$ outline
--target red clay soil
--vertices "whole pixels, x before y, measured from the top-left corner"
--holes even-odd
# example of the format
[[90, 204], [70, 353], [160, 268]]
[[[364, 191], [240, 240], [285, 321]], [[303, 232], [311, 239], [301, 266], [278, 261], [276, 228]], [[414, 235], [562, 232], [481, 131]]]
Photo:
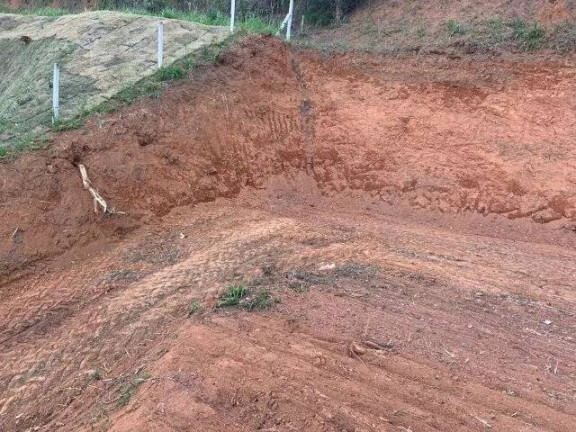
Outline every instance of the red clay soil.
[[[576, 267], [574, 149], [571, 143], [576, 134], [574, 69], [566, 62], [544, 59], [513, 63], [469, 59], [364, 57], [360, 55], [325, 58], [309, 52], [294, 53], [275, 39], [263, 38], [243, 41], [221, 57], [219, 65], [199, 69], [156, 99], [144, 100], [116, 114], [93, 119], [85, 128], [58, 136], [50, 150], [26, 155], [0, 169], [0, 430], [5, 431], [255, 431], [576, 431], [575, 291]], [[237, 283], [280, 300], [265, 311], [214, 308], [226, 288]], [[115, 210], [126, 214], [96, 215], [76, 164], [84, 163], [94, 186]]]

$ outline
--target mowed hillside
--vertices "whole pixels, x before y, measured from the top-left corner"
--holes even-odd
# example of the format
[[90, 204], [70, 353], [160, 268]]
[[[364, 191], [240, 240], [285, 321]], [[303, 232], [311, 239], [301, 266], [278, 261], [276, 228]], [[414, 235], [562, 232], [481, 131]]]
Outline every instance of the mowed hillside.
[[[62, 119], [68, 119], [103, 102], [124, 88], [155, 72], [157, 68], [157, 30], [159, 18], [104, 11], [54, 17], [7, 14], [0, 14], [0, 119], [0, 146], [16, 143], [20, 140], [31, 139], [47, 129], [51, 121], [51, 94], [53, 63], [58, 62], [61, 67], [61, 91], [60, 102]], [[176, 20], [163, 20], [165, 37], [164, 54], [164, 64], [168, 65], [178, 59], [205, 46], [221, 41], [227, 36], [227, 29]]]

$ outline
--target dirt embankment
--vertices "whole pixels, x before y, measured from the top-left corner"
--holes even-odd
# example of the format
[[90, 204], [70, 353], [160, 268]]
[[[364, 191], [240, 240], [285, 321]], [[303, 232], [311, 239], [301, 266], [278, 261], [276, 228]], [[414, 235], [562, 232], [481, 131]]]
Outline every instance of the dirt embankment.
[[[143, 100], [117, 114], [94, 117], [83, 129], [57, 136], [51, 150], [24, 155], [13, 163], [0, 165], [0, 429], [12, 431], [254, 431], [482, 431], [563, 432], [576, 429], [574, 401], [575, 257], [573, 232], [560, 228], [573, 222], [573, 147], [576, 123], [569, 108], [574, 98], [573, 71], [564, 64], [540, 60], [519, 64], [478, 60], [398, 59], [352, 56], [322, 57], [312, 53], [295, 53], [274, 38], [255, 38], [235, 46], [213, 66], [200, 68], [156, 99]], [[281, 299], [267, 313], [212, 309], [224, 289], [239, 283]], [[125, 212], [106, 217], [95, 214], [89, 193], [82, 188], [77, 163], [85, 164], [92, 183], [115, 210]]]
[[[50, 151], [24, 155], [13, 163], [0, 165], [0, 187], [2, 246], [2, 273], [5, 278], [11, 268], [69, 248], [72, 244], [89, 242], [104, 235], [123, 235], [147, 219], [165, 215], [172, 207], [237, 195], [244, 186], [258, 187], [271, 175], [303, 167], [303, 136], [300, 129], [299, 90], [291, 71], [290, 53], [278, 42], [260, 40], [245, 45], [223, 56], [218, 67], [197, 71], [190, 81], [167, 90], [160, 99], [145, 100], [116, 115], [96, 118], [83, 130], [61, 135]], [[127, 213], [108, 218], [94, 214], [89, 194], [83, 190], [76, 163], [85, 164], [93, 184], [116, 209]], [[12, 240], [9, 235], [19, 228]]]
[[[576, 199], [573, 138], [576, 134], [574, 70], [565, 64], [535, 61], [523, 64], [430, 58], [423, 61], [353, 56], [326, 58], [306, 53], [294, 54], [273, 38], [251, 40], [223, 55], [219, 65], [194, 72], [191, 79], [168, 90], [161, 98], [142, 101], [116, 115], [94, 118], [85, 129], [60, 135], [50, 151], [25, 155], [13, 163], [0, 165], [0, 248], [3, 278], [12, 270], [81, 243], [116, 234], [120, 236], [151, 219], [167, 213], [172, 207], [237, 195], [245, 187], [259, 187], [272, 175], [307, 169], [325, 195], [347, 197], [362, 196], [394, 205], [406, 205], [448, 213], [466, 212], [503, 215], [509, 219], [531, 217], [534, 221], [569, 228], [576, 215]], [[76, 164], [80, 162], [86, 166], [94, 185], [116, 209], [127, 213], [109, 218], [94, 215], [89, 194], [83, 190]]]

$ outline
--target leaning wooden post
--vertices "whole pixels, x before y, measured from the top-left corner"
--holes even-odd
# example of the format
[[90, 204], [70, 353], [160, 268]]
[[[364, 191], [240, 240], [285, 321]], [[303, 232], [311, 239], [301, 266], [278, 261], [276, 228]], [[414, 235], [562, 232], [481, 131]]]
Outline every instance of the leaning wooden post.
[[163, 51], [164, 39], [163, 22], [159, 22], [158, 27], [158, 47], [157, 51], [158, 55], [158, 68], [161, 68], [163, 63]]
[[232, 33], [234, 32], [235, 20], [235, 14], [236, 4], [236, 0], [231, 0], [231, 4], [230, 21], [230, 32]]
[[294, 4], [294, 0], [290, 0], [289, 11], [288, 15], [289, 17], [287, 27], [286, 37], [286, 41], [290, 41], [291, 37], [291, 33], [293, 17]]
[[53, 124], [57, 122], [59, 118], [59, 92], [60, 76], [60, 72], [58, 64], [54, 63], [53, 71], [52, 94], [52, 98], [53, 116], [52, 120]]

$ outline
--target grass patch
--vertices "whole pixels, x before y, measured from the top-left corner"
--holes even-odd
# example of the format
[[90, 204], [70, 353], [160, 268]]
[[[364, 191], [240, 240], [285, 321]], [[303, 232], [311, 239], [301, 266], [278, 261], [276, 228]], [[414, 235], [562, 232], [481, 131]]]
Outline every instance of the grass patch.
[[175, 80], [183, 78], [186, 74], [186, 70], [182, 67], [174, 64], [174, 65], [163, 67], [157, 71], [158, 80], [162, 82]]
[[219, 300], [216, 305], [216, 308], [241, 307], [249, 311], [264, 310], [269, 309], [273, 304], [279, 301], [267, 290], [261, 290], [253, 292], [250, 289], [243, 285], [236, 285], [228, 288], [219, 298]]
[[236, 285], [230, 287], [219, 297], [219, 301], [216, 305], [217, 308], [230, 307], [236, 306], [240, 305], [241, 300], [245, 298], [248, 293], [248, 289], [242, 285]]
[[51, 128], [53, 131], [60, 132], [71, 130], [80, 127], [82, 124], [81, 118], [77, 117], [69, 120], [65, 120], [57, 119], [52, 122]]
[[465, 30], [461, 24], [454, 20], [449, 20], [446, 24], [446, 28], [448, 33], [450, 37], [454, 37], [457, 36], [466, 34]]
[[0, 6], [0, 13], [9, 13], [25, 15], [32, 15], [52, 17], [57, 17], [75, 13], [68, 10], [63, 9], [46, 7], [42, 8], [35, 8], [15, 10], [9, 8], [5, 6]]
[[538, 48], [543, 44], [545, 36], [545, 30], [537, 25], [536, 23], [530, 25], [519, 19], [515, 19], [509, 23], [509, 26], [513, 31], [512, 35], [513, 39], [519, 42], [522, 47], [530, 50]]
[[[200, 13], [192, 11], [185, 12], [170, 8], [166, 8], [155, 12], [141, 9], [118, 9], [120, 10], [108, 9], [115, 11], [132, 14], [148, 16], [156, 16], [167, 19], [174, 19], [207, 25], [220, 26], [229, 26], [230, 22], [229, 16], [224, 14], [217, 10], [211, 10], [205, 13]], [[254, 15], [248, 15], [246, 16], [237, 18], [235, 24], [236, 30], [245, 32], [263, 34], [272, 34], [276, 32], [280, 23], [275, 20], [267, 20], [261, 17]]]
[[51, 141], [47, 134], [37, 135], [30, 133], [16, 138], [10, 146], [0, 147], [0, 163], [9, 162], [17, 158], [21, 153], [31, 151], [41, 150], [47, 148]]
[[122, 407], [126, 406], [129, 402], [134, 393], [142, 383], [146, 381], [152, 377], [149, 374], [145, 373], [140, 377], [138, 377], [132, 381], [122, 389], [119, 397], [116, 402], [117, 407]]
[[487, 33], [489, 40], [494, 43], [498, 43], [503, 41], [504, 25], [504, 21], [500, 18], [493, 18], [486, 21], [485, 25], [487, 29]]
[[250, 16], [242, 20], [237, 23], [237, 29], [242, 32], [261, 34], [267, 35], [271, 35], [275, 34], [278, 29], [280, 24], [277, 22], [272, 20], [268, 20], [268, 21], [256, 16]]
[[[229, 16], [215, 9], [210, 10], [205, 13], [201, 13], [193, 11], [186, 12], [171, 8], [166, 8], [156, 11], [150, 11], [145, 9], [104, 7], [98, 10], [104, 10], [135, 15], [158, 17], [166, 19], [173, 19], [207, 25], [218, 26], [229, 26], [230, 22]], [[278, 29], [280, 24], [279, 21], [272, 19], [265, 19], [256, 15], [238, 16], [235, 24], [238, 31], [245, 32], [263, 34], [274, 34]], [[4, 6], [0, 6], [0, 13], [11, 13], [25, 15], [33, 15], [59, 17], [64, 15], [77, 13], [69, 10], [54, 8], [31, 8], [15, 10], [10, 9]]]

